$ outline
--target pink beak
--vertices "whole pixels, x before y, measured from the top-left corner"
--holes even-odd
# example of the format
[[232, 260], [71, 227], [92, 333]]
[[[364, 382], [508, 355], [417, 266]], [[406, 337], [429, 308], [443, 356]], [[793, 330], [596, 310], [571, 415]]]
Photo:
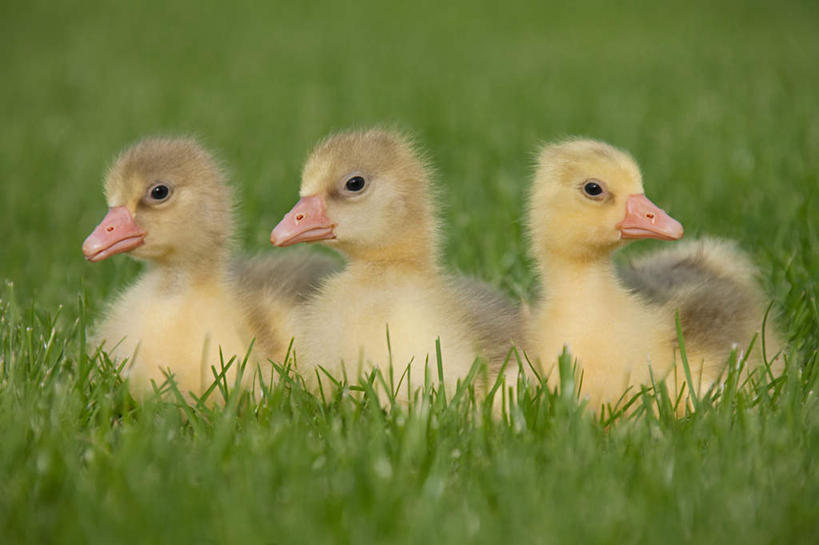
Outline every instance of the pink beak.
[[130, 251], [142, 245], [146, 233], [135, 221], [126, 207], [122, 206], [111, 207], [107, 214], [100, 223], [86, 239], [83, 244], [82, 248], [85, 258], [91, 262], [97, 262], [117, 254]]
[[636, 239], [653, 238], [663, 240], [679, 240], [683, 235], [684, 230], [682, 225], [653, 203], [643, 194], [633, 194], [626, 199], [626, 217], [615, 227], [620, 231], [622, 239]]
[[335, 226], [327, 216], [324, 202], [322, 198], [316, 195], [302, 197], [272, 231], [270, 239], [272, 244], [278, 247], [290, 246], [302, 242], [311, 242], [336, 238], [334, 231]]

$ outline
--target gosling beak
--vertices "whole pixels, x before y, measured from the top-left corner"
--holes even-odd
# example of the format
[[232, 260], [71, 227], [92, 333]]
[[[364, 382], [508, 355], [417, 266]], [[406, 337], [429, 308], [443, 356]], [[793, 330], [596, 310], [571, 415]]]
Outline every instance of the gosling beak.
[[117, 254], [133, 250], [143, 244], [146, 233], [135, 221], [128, 209], [123, 206], [111, 207], [107, 214], [100, 223], [85, 240], [82, 247], [83, 253], [86, 259], [91, 262], [97, 262]]
[[643, 194], [633, 194], [626, 199], [626, 214], [624, 218], [616, 227], [620, 232], [622, 239], [636, 239], [653, 238], [663, 240], [679, 240], [683, 235], [683, 227], [680, 223], [654, 204]]
[[324, 202], [322, 198], [316, 195], [301, 198], [272, 231], [270, 239], [272, 244], [278, 247], [290, 246], [302, 242], [311, 242], [336, 238], [334, 231], [335, 226], [327, 216]]

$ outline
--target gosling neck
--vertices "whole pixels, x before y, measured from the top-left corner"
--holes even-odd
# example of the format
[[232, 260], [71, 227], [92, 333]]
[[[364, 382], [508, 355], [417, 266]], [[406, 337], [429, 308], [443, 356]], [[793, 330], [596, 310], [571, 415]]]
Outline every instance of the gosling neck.
[[614, 291], [621, 291], [611, 259], [608, 255], [591, 256], [586, 258], [581, 258], [552, 254], [539, 261], [543, 286], [543, 300], [547, 303], [557, 303], [566, 301], [578, 302], [596, 298], [602, 293], [610, 293]]
[[396, 269], [420, 272], [433, 272], [438, 270], [437, 259], [437, 245], [434, 236], [426, 234], [420, 235], [416, 233], [410, 238], [402, 239], [380, 247], [361, 247], [345, 249], [348, 256], [351, 268], [362, 268], [380, 270]]
[[168, 258], [158, 261], [149, 261], [147, 273], [156, 278], [162, 287], [170, 292], [179, 291], [193, 287], [202, 287], [225, 282], [229, 276], [228, 267], [227, 251], [216, 251], [209, 255]]

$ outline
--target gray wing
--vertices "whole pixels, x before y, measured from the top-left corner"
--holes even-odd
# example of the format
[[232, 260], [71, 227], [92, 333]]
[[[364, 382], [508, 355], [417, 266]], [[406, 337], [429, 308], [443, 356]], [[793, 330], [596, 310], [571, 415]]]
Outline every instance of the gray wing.
[[674, 253], [666, 252], [651, 255], [636, 261], [631, 261], [620, 267], [618, 272], [621, 282], [630, 290], [642, 296], [650, 302], [657, 304], [664, 304], [674, 297], [678, 293], [693, 286], [700, 286], [719, 279], [706, 264], [699, 252], [679, 251]]
[[686, 341], [708, 349], [723, 350], [738, 342], [743, 349], [761, 325], [764, 312], [763, 303], [764, 295], [755, 280], [753, 267], [745, 254], [728, 241], [702, 240], [680, 245], [675, 248], [647, 255], [622, 266], [619, 271], [620, 280], [628, 289], [644, 298], [649, 303], [667, 306], [679, 312], [683, 337]]
[[230, 273], [235, 284], [240, 291], [253, 297], [264, 296], [275, 296], [301, 301], [311, 296], [318, 288], [325, 277], [341, 269], [341, 261], [315, 252], [300, 250], [272, 252], [268, 255], [242, 259], [236, 259], [231, 262]]
[[269, 357], [282, 351], [287, 347], [281, 345], [282, 339], [280, 329], [285, 322], [290, 308], [306, 300], [319, 289], [324, 278], [341, 268], [338, 260], [310, 251], [297, 250], [273, 252], [267, 256], [232, 260], [230, 265], [229, 274], [240, 304], [255, 338], [257, 349]]
[[510, 348], [522, 338], [521, 310], [504, 294], [485, 282], [474, 278], [463, 276], [452, 276], [450, 281], [458, 296], [459, 302], [472, 331], [479, 337], [479, 343], [484, 356], [488, 358], [492, 375], [502, 364]]

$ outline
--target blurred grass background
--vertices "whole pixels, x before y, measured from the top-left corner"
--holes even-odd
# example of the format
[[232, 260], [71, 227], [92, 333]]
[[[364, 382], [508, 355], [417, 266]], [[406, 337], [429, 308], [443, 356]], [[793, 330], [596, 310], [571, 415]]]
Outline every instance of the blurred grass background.
[[[330, 131], [374, 124], [390, 124], [412, 131], [432, 155], [444, 198], [448, 266], [480, 276], [516, 296], [528, 297], [537, 289], [526, 253], [522, 219], [534, 152], [540, 142], [575, 134], [599, 138], [630, 150], [642, 165], [647, 194], [681, 221], [689, 237], [705, 234], [734, 238], [755, 258], [801, 365], [814, 360], [817, 340], [819, 128], [819, 4], [813, 1], [535, 2], [520, 1], [386, 2], [209, 2], [148, 0], [134, 3], [5, 1], [0, 5], [0, 277], [14, 281], [17, 301], [47, 314], [64, 304], [63, 323], [77, 321], [76, 295], [86, 291], [91, 314], [138, 272], [138, 264], [123, 258], [91, 266], [81, 258], [80, 244], [106, 211], [100, 185], [106, 167], [120, 149], [145, 135], [185, 133], [199, 136], [225, 160], [242, 202], [241, 248], [250, 253], [269, 251], [268, 232], [296, 199], [301, 164], [313, 144]], [[569, 537], [581, 542], [809, 542], [819, 529], [819, 424], [809, 382], [787, 410], [682, 423], [663, 430], [624, 426], [612, 432], [566, 417], [502, 430], [409, 423], [343, 414], [316, 419], [311, 405], [291, 404], [285, 420], [239, 421], [198, 434], [166, 407], [115, 423], [88, 417], [79, 398], [38, 387], [36, 365], [10, 348], [17, 333], [45, 327], [43, 318], [21, 312], [3, 317], [4, 367], [28, 365], [26, 379], [4, 379], [0, 392], [2, 443], [0, 519], [10, 540], [49, 541], [56, 536], [102, 542], [333, 542], [551, 541]], [[76, 352], [75, 332], [62, 329], [68, 352]], [[107, 387], [97, 385], [98, 404], [112, 403]], [[639, 243], [627, 251], [642, 252], [657, 246]]]
[[100, 183], [106, 167], [120, 149], [146, 134], [193, 133], [217, 150], [230, 169], [242, 201], [243, 246], [250, 251], [268, 251], [267, 233], [296, 198], [301, 163], [315, 141], [334, 129], [388, 123], [414, 132], [433, 157], [446, 198], [447, 262], [526, 295], [533, 282], [524, 257], [521, 221], [533, 154], [540, 141], [574, 135], [598, 137], [630, 150], [642, 164], [648, 194], [682, 220], [690, 236], [705, 233], [736, 238], [757, 254], [791, 245], [794, 232], [805, 228], [801, 218], [815, 216], [819, 141], [817, 4], [749, 2], [604, 3], [586, 0], [566, 5], [527, 2], [281, 3], [144, 2], [125, 5], [118, 3], [4, 2], [0, 19], [3, 76], [0, 97], [4, 127], [0, 134], [2, 274], [16, 281], [20, 292], [51, 304], [66, 300], [83, 282], [94, 296], [108, 294], [136, 269], [124, 259], [94, 267], [83, 262], [78, 246], [105, 211]]

